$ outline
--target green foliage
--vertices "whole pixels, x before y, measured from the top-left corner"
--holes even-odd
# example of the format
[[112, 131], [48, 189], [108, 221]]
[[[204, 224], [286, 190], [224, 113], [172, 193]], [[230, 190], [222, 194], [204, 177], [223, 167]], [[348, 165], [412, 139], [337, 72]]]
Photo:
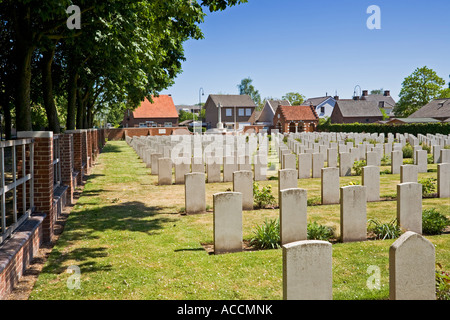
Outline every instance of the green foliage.
[[381, 160], [381, 166], [386, 166], [391, 165], [391, 157], [388, 155], [384, 155]]
[[248, 78], [242, 79], [240, 84], [237, 86], [239, 90], [239, 94], [242, 95], [249, 95], [254, 102], [257, 106], [261, 105], [262, 101], [261, 102], [261, 97], [258, 90], [252, 85], [253, 80], [249, 77]]
[[399, 95], [399, 100], [394, 108], [394, 112], [397, 117], [407, 117], [428, 103], [432, 100], [440, 97], [444, 88], [445, 80], [439, 77], [435, 71], [425, 66], [421, 68], [418, 68], [409, 76], [405, 78], [402, 84], [402, 88]]
[[403, 154], [403, 158], [413, 158], [413, 148], [408, 142], [402, 149]]
[[184, 110], [180, 110], [179, 115], [179, 122], [182, 122], [188, 120], [192, 120], [196, 121], [198, 120], [198, 116], [197, 115], [190, 112], [188, 112]]
[[450, 300], [450, 272], [443, 271], [442, 269], [442, 265], [439, 263], [437, 263], [438, 270], [436, 270], [436, 299], [439, 300]]
[[364, 160], [359, 160], [354, 162], [353, 169], [354, 170], [356, 175], [359, 176], [362, 174], [362, 168], [366, 166], [366, 161]]
[[370, 219], [369, 222], [369, 231], [372, 231], [375, 235], [376, 239], [381, 239], [381, 240], [398, 238], [401, 234], [401, 229], [398, 224], [396, 219], [395, 219], [388, 223], [382, 223], [380, 222], [376, 219]]
[[317, 129], [322, 132], [331, 132], [354, 133], [382, 133], [386, 134], [390, 133], [394, 134], [399, 133], [403, 134], [407, 132], [416, 136], [419, 134], [441, 134], [446, 135], [450, 134], [450, 123], [443, 123], [439, 122], [437, 123], [421, 123], [409, 124], [393, 125], [372, 123], [372, 124], [353, 123], [345, 124], [319, 124]]
[[437, 179], [433, 178], [424, 178], [418, 181], [418, 182], [422, 184], [422, 196], [425, 197], [429, 197], [433, 195], [437, 190]]
[[422, 143], [420, 143], [420, 145], [424, 151], [425, 149], [429, 155], [431, 152], [431, 147], [429, 145]]
[[275, 197], [272, 194], [272, 189], [271, 185], [264, 186], [260, 191], [259, 186], [255, 181], [253, 184], [253, 190], [254, 204], [256, 208], [265, 208], [269, 207], [273, 208], [276, 203]]
[[307, 202], [307, 206], [315, 206], [320, 205], [322, 201], [320, 196], [315, 196], [317, 197], [308, 197]]
[[333, 228], [327, 226], [321, 225], [316, 222], [312, 222], [314, 223], [308, 223], [307, 228], [307, 236], [308, 240], [318, 240], [329, 241], [330, 239], [335, 238], [335, 233]]
[[288, 92], [290, 93], [286, 93], [282, 98], [284, 100], [288, 100], [291, 104], [293, 106], [297, 106], [303, 104], [306, 98], [305, 96], [297, 92]]
[[256, 226], [253, 232], [253, 236], [250, 241], [251, 245], [258, 249], [277, 249], [281, 247], [280, 226], [279, 219], [272, 219], [270, 220], [266, 219], [264, 223], [261, 225]]
[[450, 224], [450, 219], [444, 215], [440, 213], [437, 209], [433, 208], [431, 209], [427, 209], [423, 210], [422, 219], [422, 230], [424, 234], [431, 235], [437, 235], [442, 233]]

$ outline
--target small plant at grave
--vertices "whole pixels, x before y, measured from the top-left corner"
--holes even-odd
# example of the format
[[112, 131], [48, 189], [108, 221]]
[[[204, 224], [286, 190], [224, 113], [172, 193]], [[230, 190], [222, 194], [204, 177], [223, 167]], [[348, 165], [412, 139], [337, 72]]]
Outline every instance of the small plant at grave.
[[429, 155], [431, 152], [431, 147], [429, 145], [422, 143], [418, 144], [421, 146], [423, 150], [426, 150]]
[[450, 149], [450, 145], [445, 145], [443, 149]]
[[250, 245], [258, 249], [277, 249], [281, 247], [280, 230], [280, 226], [279, 219], [270, 220], [266, 219], [262, 225], [256, 226], [253, 232], [253, 236], [250, 241]]
[[355, 175], [360, 176], [362, 173], [362, 168], [366, 166], [366, 161], [364, 160], [359, 160], [354, 162], [353, 169], [355, 171]]
[[375, 219], [371, 219], [370, 221], [369, 219], [369, 231], [372, 231], [375, 235], [376, 239], [381, 240], [398, 238], [401, 234], [401, 229], [398, 224], [396, 219], [395, 219], [388, 223], [382, 223]]
[[403, 158], [412, 158], [413, 156], [413, 150], [412, 146], [408, 143], [402, 148], [403, 156]]
[[432, 197], [433, 197], [437, 189], [436, 185], [437, 181], [437, 179], [433, 178], [425, 178], [418, 181], [420, 182], [418, 183], [422, 184], [422, 196], [427, 198]]
[[255, 181], [253, 184], [253, 194], [255, 207], [260, 209], [269, 207], [273, 208], [275, 206], [276, 202], [275, 198], [272, 193], [272, 189], [271, 185], [264, 186], [260, 191], [259, 186]]
[[347, 138], [343, 141], [345, 141], [345, 143], [352, 142], [354, 144], [355, 143], [355, 139], [351, 138]]
[[444, 215], [440, 213], [437, 209], [433, 208], [423, 210], [422, 219], [422, 233], [429, 235], [437, 235], [442, 233], [450, 224], [450, 219]]
[[350, 181], [347, 186], [355, 186], [360, 185], [360, 182], [358, 181]]
[[384, 155], [381, 160], [381, 166], [386, 166], [391, 165], [391, 157], [387, 155]]
[[436, 273], [436, 299], [439, 300], [450, 300], [450, 272], [443, 271], [442, 264], [438, 263], [436, 264], [439, 269], [435, 271]]
[[382, 171], [380, 171], [380, 175], [382, 175], [391, 174], [391, 170], [390, 169], [386, 169]]
[[307, 199], [307, 206], [316, 206], [321, 204], [321, 197], [311, 197]]
[[321, 225], [316, 222], [312, 222], [307, 225], [307, 239], [310, 240], [318, 240], [329, 241], [330, 239], [335, 237], [335, 233], [333, 228], [327, 226]]
[[434, 158], [432, 154], [428, 154], [427, 157], [427, 164], [433, 164], [434, 162]]
[[368, 143], [369, 141], [369, 144], [373, 144], [374, 145], [378, 144], [378, 141], [375, 139], [369, 139]]

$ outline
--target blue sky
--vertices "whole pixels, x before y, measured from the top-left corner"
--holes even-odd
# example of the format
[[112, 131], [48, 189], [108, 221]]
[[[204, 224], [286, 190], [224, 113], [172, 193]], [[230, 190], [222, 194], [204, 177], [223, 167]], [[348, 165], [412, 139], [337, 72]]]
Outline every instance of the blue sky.
[[[384, 88], [391, 91], [392, 96], [397, 100], [403, 79], [419, 67], [426, 66], [434, 70], [449, 83], [450, 71], [450, 0], [430, 0], [426, 1], [410, 0], [249, 0], [248, 3], [229, 8], [221, 12], [209, 13], [201, 27], [205, 38], [201, 40], [189, 40], [185, 45], [186, 60], [183, 64], [183, 71], [175, 80], [175, 85], [160, 93], [172, 94], [175, 104], [198, 104], [200, 87], [204, 89], [205, 95], [201, 98], [204, 103], [209, 93], [238, 94], [237, 86], [243, 78], [250, 77], [263, 98], [268, 97], [280, 98], [287, 92], [299, 92], [308, 97], [314, 97], [337, 94], [342, 98], [351, 98], [356, 85], [368, 90]], [[381, 30], [369, 30], [365, 23], [371, 15], [366, 12], [369, 5], [378, 5], [381, 11]]]

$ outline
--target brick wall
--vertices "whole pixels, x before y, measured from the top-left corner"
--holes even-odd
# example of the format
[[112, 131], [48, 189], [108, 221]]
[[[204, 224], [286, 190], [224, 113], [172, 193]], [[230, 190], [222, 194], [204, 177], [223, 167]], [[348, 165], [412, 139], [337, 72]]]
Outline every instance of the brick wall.
[[74, 165], [72, 159], [73, 134], [60, 134], [61, 165], [61, 176], [62, 184], [68, 186], [66, 197], [67, 204], [73, 204], [73, 194], [74, 190], [73, 179], [73, 167]]
[[42, 222], [46, 216], [43, 215], [33, 215], [14, 233], [12, 237], [3, 244], [0, 251], [0, 300], [3, 300], [10, 293], [21, 277], [38, 251], [43, 239], [43, 235]]

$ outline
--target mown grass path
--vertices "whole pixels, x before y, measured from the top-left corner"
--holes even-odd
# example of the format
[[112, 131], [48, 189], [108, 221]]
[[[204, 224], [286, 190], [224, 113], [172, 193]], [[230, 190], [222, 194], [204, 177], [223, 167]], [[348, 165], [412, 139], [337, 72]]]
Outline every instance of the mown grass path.
[[[248, 251], [234, 254], [210, 255], [201, 244], [211, 244], [213, 238], [212, 212], [184, 217], [178, 213], [184, 205], [184, 185], [156, 186], [157, 179], [125, 142], [108, 142], [86, 184], [81, 197], [69, 216], [63, 233], [55, 246], [32, 291], [29, 299], [140, 299], [197, 300], [210, 299], [269, 300], [282, 299], [282, 250]], [[388, 252], [393, 240], [333, 244], [333, 299], [388, 299]], [[339, 206], [308, 206], [308, 219], [336, 227], [339, 222]], [[278, 209], [244, 211], [244, 238], [250, 238], [254, 226], [269, 218], [278, 218]], [[384, 201], [368, 204], [368, 218], [377, 218], [384, 222], [392, 220], [396, 214], [396, 201]], [[450, 233], [439, 236], [428, 237], [436, 246], [437, 262], [441, 263], [446, 270], [450, 270]], [[379, 266], [381, 273], [381, 289], [371, 291], [366, 284], [370, 276], [367, 272], [369, 266]], [[231, 183], [207, 184], [207, 202], [212, 208], [212, 194], [231, 188]], [[424, 199], [424, 207], [435, 207], [448, 212], [448, 199]], [[320, 179], [310, 179], [305, 186], [312, 197], [320, 196]], [[395, 192], [396, 176], [390, 175], [381, 182], [388, 188], [381, 191], [388, 193]], [[76, 274], [67, 272], [72, 269], [79, 270], [80, 285], [77, 289]], [[277, 181], [268, 181], [260, 184], [272, 183], [276, 195]], [[343, 179], [343, 184], [357, 177]]]

